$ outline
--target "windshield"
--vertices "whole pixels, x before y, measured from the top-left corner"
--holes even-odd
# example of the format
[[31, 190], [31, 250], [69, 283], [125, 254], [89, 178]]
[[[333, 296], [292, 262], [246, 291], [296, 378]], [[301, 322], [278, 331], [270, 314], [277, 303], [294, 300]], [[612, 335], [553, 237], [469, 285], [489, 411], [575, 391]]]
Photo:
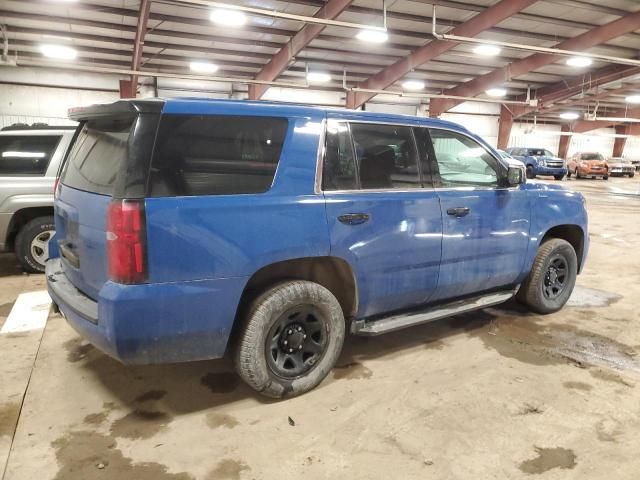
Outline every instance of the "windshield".
[[597, 153], [587, 153], [582, 155], [582, 160], [597, 160], [602, 161], [605, 159], [604, 158], [601, 154]]
[[548, 150], [544, 149], [530, 149], [529, 152], [529, 156], [544, 156], [551, 157], [555, 156]]

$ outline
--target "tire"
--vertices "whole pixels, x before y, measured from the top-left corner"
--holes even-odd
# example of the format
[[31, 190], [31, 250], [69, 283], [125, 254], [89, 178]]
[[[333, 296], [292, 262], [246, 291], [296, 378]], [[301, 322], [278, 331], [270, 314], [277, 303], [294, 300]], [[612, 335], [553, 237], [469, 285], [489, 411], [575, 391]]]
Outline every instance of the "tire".
[[571, 170], [568, 170], [567, 173], [567, 179], [570, 179], [572, 175], [572, 174]]
[[583, 177], [580, 174], [580, 173], [577, 167], [576, 166], [575, 173], [576, 179], [580, 179]]
[[535, 179], [536, 177], [534, 170], [532, 166], [527, 166], [526, 169], [526, 177], [529, 179]]
[[605, 181], [609, 179], [609, 176], [603, 176], [603, 180], [605, 180]]
[[555, 180], [559, 181], [563, 180], [564, 176], [565, 175], [556, 175], [554, 176]]
[[[577, 257], [572, 245], [564, 240], [555, 238], [544, 242], [539, 249], [528, 277], [521, 286], [516, 296], [517, 300], [526, 305], [532, 310], [541, 314], [548, 314], [560, 310], [568, 300], [574, 288], [577, 274]], [[549, 287], [552, 278], [546, 277], [552, 268], [563, 263], [564, 261], [565, 273], [563, 287], [556, 293], [552, 283]], [[556, 273], [558, 280], [562, 277]]]
[[15, 252], [19, 261], [26, 272], [33, 273], [43, 273], [45, 269], [45, 263], [48, 258], [48, 247], [47, 243], [55, 231], [54, 221], [52, 216], [36, 217], [24, 225], [17, 235], [15, 243]]
[[629, 178], [634, 178], [635, 174], [635, 172], [633, 172], [629, 174]]
[[[234, 358], [235, 367], [241, 378], [251, 387], [263, 395], [274, 398], [292, 397], [306, 392], [317, 386], [327, 375], [339, 357], [345, 337], [345, 320], [340, 304], [330, 291], [318, 284], [307, 281], [289, 281], [273, 286], [252, 302], [237, 341]], [[299, 348], [300, 353], [285, 351], [288, 347]]]

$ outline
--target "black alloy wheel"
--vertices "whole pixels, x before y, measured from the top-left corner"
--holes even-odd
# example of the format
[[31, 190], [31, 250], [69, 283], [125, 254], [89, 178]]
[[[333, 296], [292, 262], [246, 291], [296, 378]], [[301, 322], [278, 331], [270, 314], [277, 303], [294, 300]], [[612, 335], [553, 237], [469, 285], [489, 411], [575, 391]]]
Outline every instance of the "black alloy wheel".
[[304, 304], [290, 309], [280, 316], [269, 331], [266, 340], [265, 351], [269, 368], [278, 376], [289, 379], [296, 378], [306, 374], [314, 368], [325, 353], [327, 345], [327, 333], [326, 320], [320, 311], [312, 305]]
[[544, 278], [543, 289], [544, 296], [548, 299], [555, 299], [562, 294], [566, 285], [568, 266], [565, 258], [561, 255], [555, 255], [551, 260]]

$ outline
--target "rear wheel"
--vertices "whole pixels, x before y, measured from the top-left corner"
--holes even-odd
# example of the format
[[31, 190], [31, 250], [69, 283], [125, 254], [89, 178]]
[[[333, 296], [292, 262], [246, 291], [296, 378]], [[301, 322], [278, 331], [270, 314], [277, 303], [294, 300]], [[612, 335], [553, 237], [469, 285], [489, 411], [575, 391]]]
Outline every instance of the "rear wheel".
[[49, 257], [48, 242], [55, 232], [53, 217], [47, 216], [45, 217], [38, 217], [25, 224], [19, 232], [16, 238], [15, 247], [15, 251], [19, 261], [26, 272], [33, 273], [43, 273], [45, 269], [45, 262]]
[[574, 288], [577, 274], [577, 258], [576, 253], [571, 244], [564, 240], [554, 238], [543, 243], [537, 253], [532, 269], [517, 294], [517, 299], [536, 312], [544, 314], [556, 312], [562, 308], [569, 298]]
[[235, 364], [238, 373], [247, 384], [263, 395], [275, 398], [295, 396], [311, 390], [323, 380], [335, 364], [341, 351], [345, 334], [345, 322], [342, 310], [336, 298], [330, 291], [318, 284], [307, 281], [288, 281], [275, 286], [265, 292], [252, 303], [236, 347]]

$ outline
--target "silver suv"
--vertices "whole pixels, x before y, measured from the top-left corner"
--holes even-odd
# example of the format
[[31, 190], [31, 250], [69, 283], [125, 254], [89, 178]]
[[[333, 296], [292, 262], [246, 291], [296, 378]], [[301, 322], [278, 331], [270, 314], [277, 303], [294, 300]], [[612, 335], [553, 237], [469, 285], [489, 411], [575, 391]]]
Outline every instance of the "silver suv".
[[33, 273], [44, 272], [44, 266], [48, 256], [48, 240], [54, 232], [53, 213], [53, 197], [54, 185], [59, 166], [74, 134], [74, 127], [52, 127], [42, 124], [27, 125], [19, 124], [0, 129], [0, 251], [14, 251], [25, 271]]

